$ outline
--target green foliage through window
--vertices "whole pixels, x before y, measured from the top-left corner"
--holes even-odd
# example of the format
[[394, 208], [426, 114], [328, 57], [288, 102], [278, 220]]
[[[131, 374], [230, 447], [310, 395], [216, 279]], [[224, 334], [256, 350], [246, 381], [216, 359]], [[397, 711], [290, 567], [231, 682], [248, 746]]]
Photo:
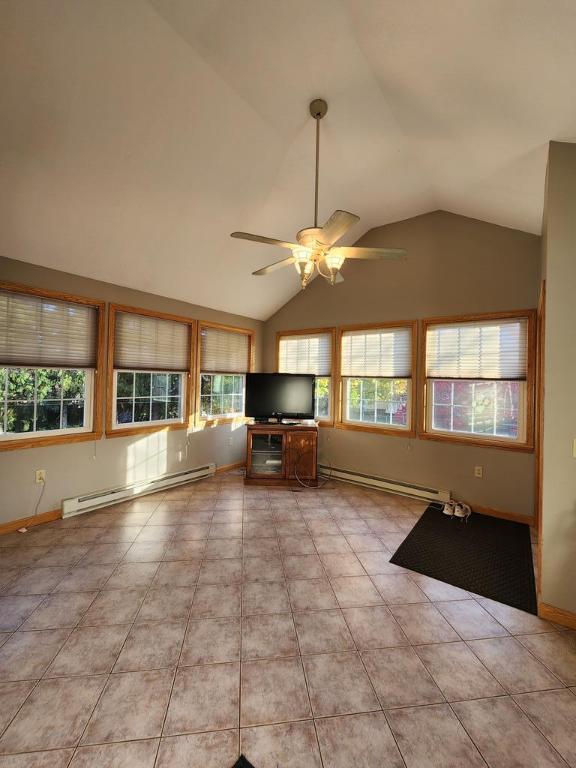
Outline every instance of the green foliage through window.
[[244, 398], [245, 378], [244, 374], [223, 374], [201, 373], [200, 397], [201, 401], [201, 416], [205, 418], [228, 417], [244, 414]]
[[4, 435], [35, 434], [48, 431], [63, 430], [76, 430], [85, 428], [88, 414], [86, 404], [87, 371], [83, 370], [43, 368], [7, 368], [0, 368], [0, 434]]
[[184, 374], [176, 373], [145, 371], [116, 371], [116, 396], [115, 411], [116, 425], [127, 425], [154, 422], [177, 421], [182, 419], [183, 411]]

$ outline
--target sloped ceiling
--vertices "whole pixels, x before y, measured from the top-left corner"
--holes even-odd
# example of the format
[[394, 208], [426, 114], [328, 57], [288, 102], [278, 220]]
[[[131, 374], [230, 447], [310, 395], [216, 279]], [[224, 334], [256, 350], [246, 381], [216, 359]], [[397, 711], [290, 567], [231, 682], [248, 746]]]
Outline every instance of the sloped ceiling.
[[323, 220], [337, 207], [359, 213], [362, 222], [347, 237], [350, 243], [372, 227], [440, 208], [536, 233], [540, 231], [547, 142], [576, 140], [576, 3], [569, 0], [192, 0], [3, 0], [0, 7], [0, 102], [2, 106], [0, 216], [0, 253], [6, 256], [265, 320], [299, 289], [295, 271], [288, 268], [266, 278], [251, 277], [252, 271], [283, 256], [272, 247], [230, 240], [228, 234], [236, 228], [292, 240], [297, 230], [311, 224], [313, 209], [314, 124], [308, 114], [308, 101], [319, 95], [329, 100], [329, 113], [322, 123], [320, 213]]

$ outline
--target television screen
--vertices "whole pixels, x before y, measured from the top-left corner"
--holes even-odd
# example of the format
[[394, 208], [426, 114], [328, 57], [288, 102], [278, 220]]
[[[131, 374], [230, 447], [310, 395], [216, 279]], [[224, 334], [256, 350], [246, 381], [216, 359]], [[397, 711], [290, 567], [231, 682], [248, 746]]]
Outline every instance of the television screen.
[[314, 402], [315, 376], [306, 374], [283, 374], [247, 373], [246, 381], [245, 415], [258, 419], [263, 419], [272, 417], [285, 418], [310, 419], [314, 418]]

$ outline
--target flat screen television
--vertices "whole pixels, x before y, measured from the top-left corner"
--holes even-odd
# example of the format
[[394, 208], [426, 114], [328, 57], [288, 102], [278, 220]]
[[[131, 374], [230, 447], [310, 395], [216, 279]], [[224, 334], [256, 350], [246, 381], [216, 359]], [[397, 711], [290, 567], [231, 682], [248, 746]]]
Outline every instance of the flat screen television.
[[315, 376], [306, 374], [291, 374], [247, 373], [246, 380], [245, 415], [258, 420], [266, 420], [270, 418], [309, 419], [314, 419], [314, 404]]

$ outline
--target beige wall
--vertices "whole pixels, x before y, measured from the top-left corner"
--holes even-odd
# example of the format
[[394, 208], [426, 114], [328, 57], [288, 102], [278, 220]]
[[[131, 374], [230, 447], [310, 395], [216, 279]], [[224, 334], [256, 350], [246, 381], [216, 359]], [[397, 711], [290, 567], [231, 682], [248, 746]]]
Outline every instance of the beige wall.
[[[222, 465], [245, 460], [245, 427], [221, 426], [187, 434], [185, 429], [143, 436], [118, 437], [96, 441], [0, 452], [0, 523], [32, 515], [42, 487], [35, 483], [34, 471], [41, 468], [47, 470], [47, 479], [43, 497], [38, 508], [38, 513], [59, 508], [63, 499], [153, 477], [210, 462]], [[111, 302], [152, 309], [194, 318], [255, 329], [256, 370], [260, 368], [263, 322], [190, 304], [0, 257], [0, 279], [48, 289], [63, 291]]]
[[576, 144], [550, 142], [543, 242], [546, 265], [545, 389], [544, 406], [541, 599], [545, 603], [576, 614], [576, 460], [573, 454], [573, 447], [576, 436], [576, 323], [574, 316], [576, 289]]
[[[418, 319], [429, 316], [530, 308], [537, 305], [540, 274], [540, 237], [441, 211], [370, 230], [357, 244], [408, 248], [408, 260], [404, 262], [354, 262], [346, 264], [343, 271], [345, 282], [332, 289], [324, 280], [317, 279], [303, 292], [299, 293], [266, 323], [264, 361], [267, 370], [274, 370], [276, 331], [356, 323]], [[321, 457], [340, 467], [450, 490], [457, 496], [481, 505], [527, 516], [534, 514], [534, 454], [347, 431], [322, 429], [320, 445]], [[474, 465], [484, 466], [484, 479], [474, 478]]]

